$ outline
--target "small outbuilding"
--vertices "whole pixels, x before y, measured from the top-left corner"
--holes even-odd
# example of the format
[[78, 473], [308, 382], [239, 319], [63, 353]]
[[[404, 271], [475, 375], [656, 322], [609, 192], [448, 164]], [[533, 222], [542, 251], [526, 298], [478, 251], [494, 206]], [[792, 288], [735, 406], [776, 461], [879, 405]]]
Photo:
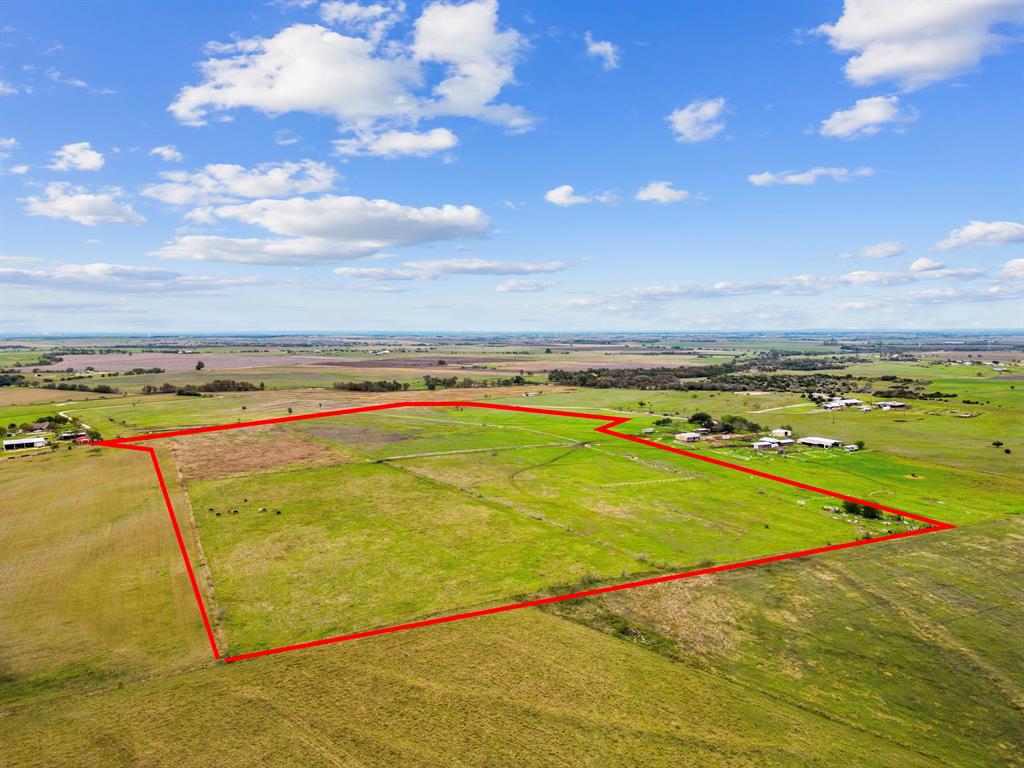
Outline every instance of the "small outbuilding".
[[683, 432], [675, 435], [675, 441], [680, 442], [696, 442], [700, 440], [702, 434], [695, 432]]
[[778, 438], [787, 438], [791, 436], [791, 431], [787, 429], [781, 428], [771, 429], [770, 436]]

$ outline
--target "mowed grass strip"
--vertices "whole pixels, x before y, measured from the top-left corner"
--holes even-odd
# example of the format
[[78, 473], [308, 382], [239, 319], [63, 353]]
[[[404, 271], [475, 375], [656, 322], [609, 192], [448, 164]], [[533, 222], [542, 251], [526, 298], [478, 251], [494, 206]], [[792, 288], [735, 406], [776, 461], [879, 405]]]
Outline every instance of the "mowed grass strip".
[[887, 768], [925, 768], [937, 763], [917, 751], [702, 670], [678, 664], [640, 647], [532, 609], [333, 646], [150, 679], [110, 692], [0, 718], [0, 761], [6, 766], [156, 766], [241, 768], [251, 766], [479, 766], [706, 766], [710, 768], [847, 765]]
[[[592, 431], [600, 422], [522, 413], [430, 408], [342, 416], [255, 430], [253, 445], [273, 456], [272, 435], [329, 446], [348, 458], [346, 464], [281, 468], [201, 480], [185, 478], [211, 575], [218, 615], [233, 654], [338, 635], [527, 598], [542, 592], [564, 593], [597, 583], [611, 583], [642, 575], [671, 572], [845, 541], [865, 533], [907, 528], [897, 521], [855, 523], [821, 509], [830, 499], [641, 446], [632, 446]], [[227, 441], [239, 451], [245, 448], [242, 431], [201, 437]]]
[[0, 527], [0, 703], [4, 706], [120, 684], [126, 680], [205, 663], [210, 657], [196, 605], [148, 456], [142, 453], [96, 448], [77, 447], [36, 457], [0, 460], [0, 497], [3, 501], [3, 523]]

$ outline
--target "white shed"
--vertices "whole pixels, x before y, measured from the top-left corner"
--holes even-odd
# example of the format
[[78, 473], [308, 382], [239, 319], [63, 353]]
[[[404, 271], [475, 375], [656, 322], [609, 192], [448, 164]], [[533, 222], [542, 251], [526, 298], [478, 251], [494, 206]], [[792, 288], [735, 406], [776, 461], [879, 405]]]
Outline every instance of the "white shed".
[[3, 441], [3, 451], [37, 448], [42, 448], [47, 445], [45, 437], [19, 437], [21, 438], [8, 439]]
[[810, 436], [808, 437], [800, 438], [797, 442], [802, 445], [824, 448], [832, 448], [839, 447], [843, 445], [842, 441], [834, 439]]

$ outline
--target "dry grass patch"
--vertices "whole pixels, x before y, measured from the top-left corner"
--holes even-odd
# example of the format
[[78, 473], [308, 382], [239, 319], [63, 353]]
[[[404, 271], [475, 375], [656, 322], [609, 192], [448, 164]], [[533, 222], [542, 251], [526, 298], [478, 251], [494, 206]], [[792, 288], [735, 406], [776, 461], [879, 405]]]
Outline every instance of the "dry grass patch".
[[228, 477], [239, 474], [269, 471], [295, 466], [322, 466], [345, 463], [352, 460], [351, 454], [336, 447], [313, 440], [293, 430], [273, 427], [269, 428], [248, 428], [234, 431], [191, 435], [173, 441], [171, 449], [184, 477], [189, 480], [202, 480]]

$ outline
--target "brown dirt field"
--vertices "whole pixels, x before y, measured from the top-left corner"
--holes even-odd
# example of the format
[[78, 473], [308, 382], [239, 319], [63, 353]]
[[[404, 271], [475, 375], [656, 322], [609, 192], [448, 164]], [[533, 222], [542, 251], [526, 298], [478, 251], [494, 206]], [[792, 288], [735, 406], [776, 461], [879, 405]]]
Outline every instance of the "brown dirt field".
[[559, 360], [557, 356], [550, 360], [524, 362], [515, 367], [516, 370], [524, 370], [531, 373], [542, 372], [556, 369], [573, 372], [595, 368], [619, 369], [652, 368], [664, 367], [668, 368], [696, 364], [700, 362], [696, 357], [679, 355], [666, 357], [651, 357], [644, 359], [623, 360], [607, 359], [597, 359], [586, 361]]
[[343, 450], [309, 439], [292, 429], [277, 427], [258, 427], [226, 432], [191, 435], [174, 439], [171, 448], [185, 480], [201, 480], [221, 478], [239, 474], [282, 469], [291, 466], [320, 466], [350, 462], [354, 458]]
[[96, 393], [21, 387], [5, 387], [0, 390], [0, 406], [7, 406], [28, 404], [61, 403], [94, 399], [102, 399]]
[[[69, 367], [82, 372], [88, 365], [101, 372], [122, 372], [138, 368], [161, 368], [170, 373], [194, 370], [196, 363], [201, 360], [207, 370], [238, 369], [276, 366], [303, 365], [323, 362], [324, 358], [320, 356], [240, 353], [179, 354], [175, 353], [138, 353], [132, 354], [65, 355], [62, 362], [50, 367], [39, 367], [39, 371], [62, 371]], [[33, 366], [22, 370], [33, 370]]]
[[[439, 371], [438, 375], [442, 375], [446, 370], [453, 369], [461, 370], [464, 366], [505, 363], [509, 365], [528, 362], [528, 358], [517, 358], [506, 356], [485, 357], [481, 356], [448, 356], [439, 353], [436, 357], [407, 357], [395, 356], [352, 358], [317, 358], [314, 364], [333, 367], [414, 369], [419, 370], [426, 369]], [[446, 367], [437, 365], [438, 359], [445, 359], [447, 363]]]

